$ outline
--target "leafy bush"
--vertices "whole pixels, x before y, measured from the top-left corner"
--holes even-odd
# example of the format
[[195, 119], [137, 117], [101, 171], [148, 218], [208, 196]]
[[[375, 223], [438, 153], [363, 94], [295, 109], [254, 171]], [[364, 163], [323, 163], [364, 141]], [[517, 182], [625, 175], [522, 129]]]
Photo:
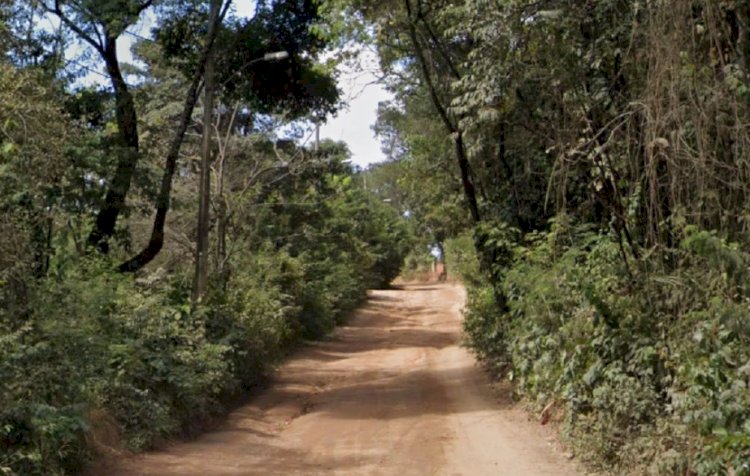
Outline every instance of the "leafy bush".
[[3, 438], [11, 452], [3, 456], [2, 465], [20, 474], [44, 474], [56, 470], [68, 472], [79, 470], [89, 456], [86, 439], [88, 411], [104, 408], [122, 427], [129, 446], [137, 449], [150, 446], [157, 439], [174, 432], [189, 419], [213, 411], [222, 383], [229, 376], [222, 357], [228, 348], [206, 341], [202, 325], [183, 303], [174, 302], [164, 293], [157, 293], [140, 286], [131, 279], [107, 271], [104, 265], [91, 263], [83, 267], [65, 271], [59, 280], [43, 281], [34, 292], [32, 313], [22, 326], [2, 336], [0, 376], [7, 389], [2, 394], [0, 418]]
[[[197, 306], [190, 305], [189, 267], [171, 262], [169, 271], [158, 269], [135, 277], [116, 273], [113, 262], [83, 254], [81, 236], [60, 233], [43, 248], [50, 254], [44, 268], [33, 274], [35, 253], [22, 245], [34, 227], [19, 214], [9, 226], [0, 226], [0, 236], [7, 238], [7, 250], [26, 257], [20, 264], [6, 257], [0, 264], [0, 399], [0, 473], [29, 475], [81, 473], [100, 445], [119, 444], [115, 441], [99, 441], [97, 426], [103, 421], [127, 447], [136, 450], [150, 448], [168, 436], [195, 432], [206, 419], [219, 415], [234, 398], [260, 381], [300, 338], [315, 338], [326, 334], [363, 300], [369, 287], [386, 286], [398, 273], [410, 238], [398, 212], [354, 186], [352, 169], [339, 158], [305, 161], [309, 169], [294, 174], [266, 196], [238, 194], [234, 208], [257, 212], [228, 220], [222, 262], [210, 279], [209, 293]], [[261, 208], [253, 201], [267, 200]]]
[[507, 320], [498, 312], [493, 287], [486, 286], [474, 286], [469, 288], [464, 320], [464, 331], [469, 344], [476, 353], [478, 358], [494, 372], [499, 373], [506, 369], [509, 363], [507, 346], [508, 331]]
[[116, 422], [128, 447], [137, 450], [148, 448], [167, 436], [194, 430], [201, 422], [222, 410], [226, 400], [259, 382], [300, 336], [313, 337], [324, 335], [364, 298], [367, 286], [390, 280], [395, 268], [382, 262], [395, 260], [401, 255], [380, 255], [386, 241], [373, 241], [374, 252], [349, 229], [338, 230], [341, 235], [295, 257], [270, 245], [233, 254], [230, 274], [213, 276], [211, 291], [201, 307], [191, 308], [185, 279], [178, 274], [166, 276], [161, 271], [137, 279], [112, 272], [112, 263], [57, 259], [53, 277], [32, 282], [27, 292], [26, 316], [0, 314], [0, 382], [4, 383], [0, 398], [0, 471], [24, 475], [80, 472], [92, 456], [91, 413], [97, 412]]
[[465, 284], [469, 285], [476, 285], [480, 286], [486, 283], [479, 269], [479, 263], [475, 246], [473, 239], [469, 234], [465, 234], [458, 237], [447, 240], [444, 245], [445, 251], [445, 264], [448, 272], [460, 277]]
[[[711, 233], [687, 228], [674, 267], [666, 268], [655, 258], [630, 259], [626, 269], [618, 244], [611, 237], [559, 222], [549, 233], [528, 235], [524, 246], [516, 249], [512, 267], [505, 271], [502, 286], [509, 310], [503, 313], [493, 301], [490, 285], [473, 282], [465, 323], [466, 334], [474, 351], [495, 369], [507, 369], [519, 392], [539, 409], [555, 400], [565, 408], [565, 427], [581, 450], [617, 474], [635, 469], [656, 474], [685, 474], [688, 468], [700, 475], [723, 474], [733, 467], [734, 474], [748, 474], [750, 419], [748, 383], [750, 351], [746, 268], [748, 257], [736, 245], [728, 244]], [[630, 273], [638, 272], [639, 280], [630, 280]]]
[[412, 250], [405, 256], [402, 270], [400, 276], [406, 281], [425, 281], [429, 279], [434, 258], [428, 251], [428, 247], [424, 244], [424, 248], [416, 248]]
[[246, 253], [241, 255], [234, 264], [237, 271], [232, 279], [223, 287], [216, 286], [209, 297], [206, 307], [206, 333], [210, 341], [227, 347], [227, 357], [233, 381], [224, 382], [224, 386], [238, 390], [250, 388], [263, 377], [271, 365], [277, 362], [286, 348], [290, 345], [299, 326], [296, 322], [301, 306], [295, 299], [302, 285], [303, 274], [299, 263], [284, 253], [276, 254], [264, 249], [262, 253]]

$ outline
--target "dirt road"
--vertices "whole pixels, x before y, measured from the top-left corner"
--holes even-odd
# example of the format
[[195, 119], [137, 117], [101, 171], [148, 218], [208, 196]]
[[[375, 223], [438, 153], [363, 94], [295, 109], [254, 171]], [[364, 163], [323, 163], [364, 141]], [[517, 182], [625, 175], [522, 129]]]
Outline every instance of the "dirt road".
[[368, 302], [346, 326], [339, 328], [331, 338], [298, 351], [279, 371], [272, 384], [247, 405], [232, 413], [222, 427], [193, 441], [172, 445], [163, 451], [144, 455], [123, 462], [116, 475], [307, 475], [321, 474], [358, 475], [458, 475], [561, 476], [578, 474], [573, 465], [548, 442], [539, 424], [528, 421], [522, 412], [501, 401], [490, 389], [486, 378], [467, 351], [460, 347], [460, 311], [465, 298], [464, 290], [456, 285], [405, 285], [401, 290], [373, 291]]

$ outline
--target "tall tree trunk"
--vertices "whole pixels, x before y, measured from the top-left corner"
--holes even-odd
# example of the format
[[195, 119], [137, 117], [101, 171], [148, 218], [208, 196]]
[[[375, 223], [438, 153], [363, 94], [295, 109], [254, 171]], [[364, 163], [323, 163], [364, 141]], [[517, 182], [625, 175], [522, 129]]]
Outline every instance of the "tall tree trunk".
[[139, 140], [137, 126], [137, 119], [134, 100], [125, 81], [120, 68], [116, 48], [116, 38], [107, 35], [104, 47], [101, 53], [105, 61], [107, 72], [111, 80], [115, 97], [115, 113], [118, 130], [117, 152], [118, 156], [116, 169], [105, 197], [104, 204], [97, 215], [94, 227], [88, 238], [88, 244], [99, 249], [102, 253], [107, 253], [109, 249], [108, 241], [114, 233], [117, 220], [125, 205], [125, 199], [130, 188], [132, 180], [139, 156]]
[[[199, 207], [197, 231], [197, 241], [195, 261], [195, 272], [192, 298], [193, 304], [199, 303], [205, 294], [208, 280], [208, 265], [210, 198], [211, 192], [210, 185], [213, 126], [214, 80], [214, 68], [213, 49], [209, 48], [205, 66], [204, 79], [204, 100], [203, 123], [202, 152], [199, 193]], [[212, 0], [209, 20], [210, 24], [214, 23], [215, 18], [218, 18], [222, 0]]]
[[156, 203], [156, 210], [151, 235], [148, 243], [139, 253], [119, 266], [120, 272], [136, 272], [152, 261], [156, 257], [163, 247], [166, 218], [170, 205], [172, 181], [176, 170], [180, 150], [185, 134], [190, 123], [194, 107], [197, 102], [200, 83], [204, 73], [207, 60], [218, 32], [220, 22], [229, 4], [226, 4], [222, 14], [211, 20], [206, 40], [198, 65], [193, 75], [184, 106], [180, 122], [170, 145], [165, 162], [165, 166], [160, 189]]
[[420, 10], [415, 13], [410, 0], [404, 0], [404, 5], [406, 9], [408, 18], [408, 33], [414, 48], [414, 52], [423, 74], [432, 102], [447, 130], [453, 136], [455, 153], [458, 167], [460, 172], [463, 190], [473, 221], [478, 224], [481, 220], [475, 186], [471, 179], [470, 166], [462, 134], [456, 121], [452, 118], [440, 96], [436, 83], [424, 52], [417, 28], [417, 21], [426, 21]]
[[475, 223], [479, 223], [481, 220], [475, 188], [470, 176], [470, 166], [465, 147], [462, 134], [458, 129], [453, 132], [454, 138], [454, 144], [457, 161], [461, 176], [462, 185], [472, 218]]

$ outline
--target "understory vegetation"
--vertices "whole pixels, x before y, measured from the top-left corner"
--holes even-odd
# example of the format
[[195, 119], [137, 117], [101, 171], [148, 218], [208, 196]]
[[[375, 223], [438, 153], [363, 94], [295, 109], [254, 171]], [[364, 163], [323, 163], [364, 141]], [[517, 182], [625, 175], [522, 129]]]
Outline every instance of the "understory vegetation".
[[728, 0], [649, 1], [613, 0], [462, 2], [399, 0], [380, 2], [338, 1], [378, 49], [393, 101], [381, 105], [377, 130], [392, 161], [370, 172], [384, 184], [377, 190], [411, 216], [426, 243], [444, 249], [448, 272], [460, 275], [470, 291], [465, 318], [466, 343], [498, 378], [511, 379], [518, 395], [546, 418], [556, 418], [576, 455], [609, 474], [750, 475], [750, 305], [748, 208], [750, 143], [750, 10], [747, 2]]
[[[190, 434], [253, 386], [301, 339], [321, 337], [359, 303], [368, 287], [386, 286], [404, 266], [404, 276], [419, 278], [440, 256], [450, 277], [459, 275], [469, 290], [465, 324], [466, 343], [498, 378], [508, 378], [532, 409], [558, 421], [577, 457], [610, 474], [697, 475], [750, 475], [750, 4], [744, 0], [392, 0], [258, 1], [250, 18], [236, 15], [229, 0], [0, 0], [0, 407], [0, 474], [63, 474], [80, 472], [96, 453], [119, 443], [142, 450], [176, 434]], [[351, 167], [344, 144], [310, 140], [317, 126], [342, 105], [335, 66], [363, 44], [376, 50], [390, 99], [380, 104], [376, 129], [389, 160], [363, 171]], [[119, 59], [125, 43], [131, 45], [133, 61]]]
[[[551, 410], [561, 417], [567, 442], [581, 455], [613, 474], [632, 472], [640, 474], [726, 474], [728, 468], [736, 468], [734, 474], [746, 474], [746, 465], [750, 458], [748, 388], [750, 350], [748, 314], [747, 278], [744, 268], [749, 255], [711, 233], [688, 228], [673, 255], [680, 265], [671, 272], [647, 258], [631, 264], [638, 267], [638, 281], [630, 281], [612, 237], [593, 232], [590, 228], [556, 223], [549, 232], [533, 234], [512, 249], [512, 261], [498, 290], [487, 281], [471, 283], [465, 325], [467, 343], [497, 376], [513, 381], [518, 395], [529, 401], [534, 411]], [[505, 312], [498, 311], [496, 295], [501, 292], [507, 301]]]
[[[331, 330], [364, 297], [366, 289], [383, 285], [395, 277], [396, 271], [378, 265], [380, 260], [401, 259], [383, 245], [398, 238], [377, 225], [399, 227], [395, 217], [385, 212], [378, 217], [364, 197], [335, 198], [329, 219], [299, 223], [312, 237], [300, 237], [298, 243], [279, 248], [269, 242], [237, 251], [227, 264], [230, 276], [212, 276], [206, 302], [196, 307], [190, 305], [191, 270], [181, 266], [167, 273], [163, 267], [140, 275], [137, 279], [113, 271], [113, 263], [103, 259], [73, 258], [62, 249], [52, 257], [52, 275], [36, 281], [12, 284], [24, 287], [22, 297], [11, 295], [9, 281], [4, 282], [3, 309], [0, 313], [0, 381], [4, 382], [0, 402], [0, 468], [11, 474], [77, 473], [84, 468], [99, 445], [120, 445], [135, 450], [147, 449], [170, 436], [194, 432], [260, 381], [300, 339], [320, 337]], [[321, 251], [316, 257], [300, 250], [311, 248], [304, 240], [313, 238]], [[361, 219], [383, 220], [368, 231], [357, 226]]]
[[[316, 61], [327, 40], [309, 32], [318, 18], [317, 6], [309, 2], [260, 2], [252, 19], [235, 18], [225, 7], [221, 18], [210, 12], [229, 3], [125, 1], [0, 2], [0, 280], [0, 474], [21, 475], [80, 474], [96, 458], [124, 448], [139, 452], [172, 438], [196, 433], [247, 395], [297, 343], [325, 335], [363, 300], [367, 289], [386, 286], [398, 275], [412, 232], [398, 212], [361, 186], [360, 172], [350, 165], [346, 145], [325, 140], [306, 145], [310, 116], [327, 114], [340, 105], [331, 67]], [[148, 10], [153, 13], [151, 38], [131, 34], [136, 65], [121, 62], [110, 47]], [[204, 288], [197, 287], [196, 242], [199, 196], [209, 198]], [[197, 92], [207, 60], [218, 63], [213, 109]], [[70, 62], [68, 45], [90, 45], [88, 54]], [[199, 185], [201, 171], [211, 175], [207, 196]], [[264, 59], [274, 48], [285, 53]], [[38, 26], [53, 17], [50, 30]], [[201, 135], [209, 146], [201, 150]]]

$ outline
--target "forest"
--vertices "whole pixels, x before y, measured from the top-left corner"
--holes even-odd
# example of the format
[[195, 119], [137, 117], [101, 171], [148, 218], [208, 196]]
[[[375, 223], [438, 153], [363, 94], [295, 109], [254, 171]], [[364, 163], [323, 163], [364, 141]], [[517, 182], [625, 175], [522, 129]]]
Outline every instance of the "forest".
[[[401, 258], [409, 244], [410, 230], [395, 210], [365, 191], [343, 143], [305, 143], [283, 137], [282, 128], [301, 129], [301, 119], [324, 115], [339, 106], [338, 92], [331, 69], [317, 59], [329, 40], [311, 32], [320, 16], [312, 1], [259, 3], [253, 19], [233, 18], [225, 3], [126, 1], [2, 2], [0, 84], [0, 214], [0, 474], [77, 474], [83, 470], [101, 443], [91, 436], [119, 429], [125, 446], [133, 450], [147, 449], [173, 434], [193, 435], [259, 384], [278, 361], [299, 342], [324, 335], [364, 298], [365, 289], [384, 286], [398, 274]], [[115, 44], [149, 7], [155, 10], [153, 40], [137, 38], [133, 48], [138, 64], [121, 62]], [[208, 171], [210, 207], [204, 251], [203, 290], [199, 290], [196, 263], [202, 171]], [[106, 80], [92, 86], [81, 85], [79, 78], [94, 69], [81, 61], [66, 63], [64, 48], [82, 43], [89, 44], [91, 65], [104, 64]], [[205, 106], [209, 70], [213, 69], [213, 106]], [[40, 28], [41, 18], [58, 18], [59, 32]], [[207, 136], [211, 163], [202, 169], [202, 147]], [[283, 50], [277, 61], [265, 54]]]
[[[696, 475], [750, 475], [750, 106], [750, 3], [739, 0], [258, 0], [252, 18], [235, 16], [231, 0], [0, 0], [0, 415], [0, 474], [80, 474], [107, 444], [93, 437], [116, 427], [130, 451], [147, 450], [176, 435], [193, 436], [254, 389], [295, 346], [326, 335], [365, 299], [367, 289], [387, 286], [395, 277], [416, 278], [432, 264], [431, 247], [444, 257], [449, 278], [459, 279], [469, 291], [464, 323], [464, 341], [495, 379], [511, 381], [517, 399], [558, 424], [563, 438], [592, 469], [607, 474]], [[383, 82], [394, 98], [380, 104], [374, 129], [389, 160], [362, 170], [352, 166], [346, 144], [311, 139], [310, 130], [344, 105], [335, 67], [363, 47], [378, 52]], [[130, 40], [134, 61], [124, 62], [117, 47]], [[137, 35], [131, 29], [145, 20], [150, 27]]]
[[[418, 220], [419, 234], [444, 245], [448, 272], [460, 275], [471, 293], [464, 323], [468, 345], [498, 377], [513, 381], [517, 393], [535, 411], [558, 416], [564, 437], [596, 467], [609, 474], [750, 475], [750, 299], [748, 206], [750, 145], [750, 3], [738, 0], [544, 0], [389, 1], [380, 3], [341, 1], [340, 6], [378, 49], [386, 81], [397, 99], [381, 106], [377, 129], [392, 160], [372, 171], [387, 185], [382, 189]], [[406, 269], [419, 267], [417, 258], [407, 256]]]

